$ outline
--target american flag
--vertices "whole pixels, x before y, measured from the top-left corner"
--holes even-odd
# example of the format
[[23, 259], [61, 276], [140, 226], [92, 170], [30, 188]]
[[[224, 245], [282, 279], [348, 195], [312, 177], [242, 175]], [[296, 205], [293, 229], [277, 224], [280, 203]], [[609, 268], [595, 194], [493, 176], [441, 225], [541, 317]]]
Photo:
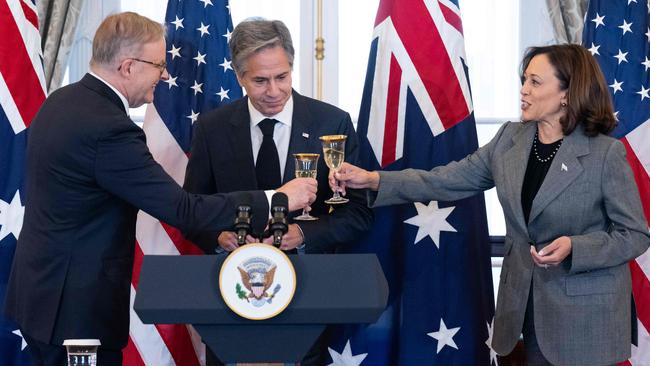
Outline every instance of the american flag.
[[[375, 209], [376, 223], [368, 238], [353, 250], [376, 252], [389, 282], [390, 291], [388, 308], [377, 323], [367, 326], [345, 328], [329, 348], [332, 365], [496, 365], [496, 353], [490, 349], [494, 308], [490, 253], [484, 198], [480, 195], [450, 203], [433, 201]], [[369, 169], [401, 170], [407, 168], [429, 169], [462, 158], [477, 149], [478, 145], [464, 51], [464, 39], [458, 3], [454, 1], [381, 0], [377, 14], [358, 125], [362, 165]]]
[[34, 2], [25, 0], [0, 1], [0, 26], [2, 33], [0, 40], [0, 365], [14, 366], [31, 364], [31, 359], [25, 342], [20, 331], [14, 323], [4, 317], [3, 307], [7, 282], [16, 245], [22, 226], [24, 210], [24, 198], [21, 194], [28, 128], [46, 95], [41, 54], [37, 14]]
[[[583, 34], [583, 44], [598, 61], [603, 71], [613, 99], [618, 125], [613, 134], [623, 142], [627, 150], [627, 157], [634, 173], [646, 217], [650, 218], [650, 141], [650, 21], [647, 0], [591, 0], [587, 13]], [[632, 365], [650, 365], [650, 253], [647, 252], [630, 263], [633, 280], [633, 289], [637, 310], [639, 343], [637, 347], [632, 345], [632, 358], [626, 362]]]
[[[144, 125], [148, 147], [155, 158], [179, 185], [183, 184], [188, 153], [191, 145], [192, 125], [200, 113], [243, 96], [233, 71], [227, 43], [233, 28], [227, 0], [203, 0], [181, 1], [168, 1], [166, 16], [167, 38], [167, 62], [170, 78], [165, 82], [160, 82], [156, 88], [153, 105], [149, 106], [145, 114]], [[124, 352], [124, 365], [174, 365], [191, 366], [204, 364], [205, 350], [198, 335], [190, 325], [157, 325], [143, 324], [132, 308], [129, 342]], [[185, 240], [177, 229], [157, 220], [141, 211], [138, 216], [136, 235], [137, 242], [131, 296], [131, 308], [137, 289], [139, 271], [143, 255], [156, 254], [176, 255], [202, 253], [197, 247]]]

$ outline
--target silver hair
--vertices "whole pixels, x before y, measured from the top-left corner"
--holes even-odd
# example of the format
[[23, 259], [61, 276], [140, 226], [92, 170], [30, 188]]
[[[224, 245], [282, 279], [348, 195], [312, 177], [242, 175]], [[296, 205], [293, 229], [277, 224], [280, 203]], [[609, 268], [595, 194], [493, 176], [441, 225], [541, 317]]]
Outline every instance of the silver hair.
[[157, 41], [164, 39], [165, 33], [165, 29], [162, 24], [158, 23], [131, 11], [111, 15], [104, 19], [98, 28], [93, 39], [91, 65], [108, 65], [127, 54], [133, 57], [138, 56], [144, 44]]
[[238, 24], [233, 31], [229, 45], [232, 56], [232, 65], [236, 73], [241, 76], [247, 71], [247, 61], [250, 56], [265, 49], [276, 47], [280, 47], [284, 49], [291, 67], [293, 66], [294, 54], [294, 48], [289, 30], [283, 22], [278, 20], [268, 20], [258, 17], [246, 19]]

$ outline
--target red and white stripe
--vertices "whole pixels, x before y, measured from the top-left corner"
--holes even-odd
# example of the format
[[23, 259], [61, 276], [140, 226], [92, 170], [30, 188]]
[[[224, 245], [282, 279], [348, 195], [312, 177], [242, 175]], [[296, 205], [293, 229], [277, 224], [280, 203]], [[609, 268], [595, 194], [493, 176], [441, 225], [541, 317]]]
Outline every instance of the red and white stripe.
[[[193, 327], [189, 325], [161, 325], [143, 324], [133, 309], [133, 302], [137, 291], [140, 267], [144, 255], [166, 255], [201, 254], [200, 249], [184, 239], [178, 230], [141, 211], [138, 215], [136, 230], [136, 248], [134, 270], [131, 291], [131, 314], [129, 343], [123, 352], [125, 365], [177, 366], [196, 366], [205, 364], [205, 347]], [[143, 128], [147, 136], [147, 144], [154, 158], [180, 186], [183, 182], [188, 158], [173, 137], [158, 114], [153, 104], [147, 107]]]
[[40, 39], [36, 9], [31, 2], [24, 0], [8, 0], [0, 2], [0, 22], [3, 26], [2, 35], [0, 39], [0, 82], [0, 104], [8, 118], [13, 130], [17, 134], [29, 127], [32, 120], [46, 96], [45, 86], [40, 47]]
[[[373, 37], [378, 39], [368, 131], [368, 137], [378, 162], [384, 167], [401, 158], [403, 154], [405, 114], [407, 89], [413, 94], [434, 136], [438, 135], [466, 118], [472, 111], [472, 104], [468, 81], [464, 69], [463, 59], [465, 59], [464, 42], [458, 7], [447, 0], [411, 0], [407, 5], [402, 2], [398, 5], [389, 1], [382, 2], [376, 18]], [[431, 17], [421, 22], [411, 22], [414, 18], [422, 19], [421, 14], [427, 14]]]
[[[650, 265], [650, 250], [630, 263], [633, 282], [633, 291], [637, 308], [638, 331], [639, 342], [638, 347], [632, 346], [632, 359], [622, 364], [635, 365], [650, 365]], [[646, 142], [650, 141], [650, 118], [628, 134], [622, 140], [627, 150], [627, 157], [634, 173], [647, 222], [650, 217], [650, 145]]]

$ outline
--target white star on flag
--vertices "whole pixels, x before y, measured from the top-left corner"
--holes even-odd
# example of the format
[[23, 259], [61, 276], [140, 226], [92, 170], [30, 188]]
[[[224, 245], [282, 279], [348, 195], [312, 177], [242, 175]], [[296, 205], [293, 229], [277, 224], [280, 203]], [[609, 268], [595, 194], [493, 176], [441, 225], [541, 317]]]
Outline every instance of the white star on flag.
[[200, 27], [195, 30], [197, 30], [201, 32], [201, 38], [206, 34], [210, 35], [208, 29], [210, 25], [204, 25], [202, 21]]
[[212, 1], [210, 0], [198, 0], [203, 3], [204, 3], [204, 8], [205, 8], [209, 5], [213, 6]]
[[592, 41], [591, 48], [588, 49], [592, 55], [600, 55], [598, 51], [598, 49], [601, 47], [598, 45], [599, 46], [595, 45]]
[[629, 6], [632, 2], [637, 3], [637, 0], [628, 0], [628, 4]]
[[603, 19], [604, 21], [605, 16], [601, 16], [597, 13], [596, 12], [596, 16], [594, 19], [590, 20], [596, 24], [596, 28], [601, 25], [603, 26], [605, 25]]
[[[641, 90], [636, 93], [637, 94], [641, 95], [641, 99], [642, 101], [646, 98], [650, 98], [649, 91], [650, 93], [650, 88], [646, 89], [642, 84], [641, 86]], [[0, 238], [1, 240], [1, 236], [0, 234]]]
[[194, 95], [197, 95], [197, 93], [203, 93], [202, 91], [202, 87], [203, 83], [198, 84], [196, 80], [194, 81], [194, 85], [190, 87], [190, 88], [194, 90]]
[[492, 323], [487, 323], [488, 337], [488, 338], [485, 343], [487, 343], [486, 344], [490, 350], [490, 364], [491, 366], [494, 361], [494, 364], [498, 366], [497, 354], [495, 350], [493, 349], [491, 345], [493, 337], [493, 333], [494, 319], [492, 319]]
[[648, 39], [648, 42], [650, 42], [650, 27], [648, 27], [648, 29], [646, 33], [645, 34]]
[[650, 67], [650, 61], [647, 57], [646, 55], [645, 60], [645, 61], [641, 63], [645, 67], [645, 71], [649, 71], [648, 70]]
[[233, 70], [232, 66], [231, 65], [232, 62], [224, 58], [224, 62], [220, 64], [218, 64], [224, 68], [224, 72], [226, 72], [228, 69]]
[[22, 351], [27, 347], [27, 343], [22, 335], [21, 331], [18, 329], [14, 330], [13, 329], [12, 333], [20, 337], [21, 339], [21, 351]]
[[197, 67], [200, 66], [201, 63], [206, 64], [207, 64], [205, 60], [206, 54], [201, 54], [200, 51], [197, 51], [197, 56], [193, 58], [193, 59], [197, 61]]
[[350, 340], [348, 340], [344, 349], [340, 354], [333, 350], [332, 348], [328, 347], [328, 351], [331, 357], [333, 362], [327, 366], [359, 366], [367, 356], [367, 353], [360, 354], [356, 355], [352, 355], [350, 343]]
[[193, 111], [193, 109], [191, 110], [191, 114], [185, 117], [191, 119], [191, 122], [192, 124], [197, 120], [200, 113], [197, 113]]
[[628, 53], [628, 52], [623, 53], [619, 48], [619, 52], [616, 56], [612, 56], [618, 59], [618, 64], [621, 64], [621, 62], [628, 62], [626, 58]]
[[222, 35], [227, 39], [227, 42], [230, 42], [231, 37], [232, 33], [228, 28], [226, 34]]
[[438, 208], [438, 201], [430, 201], [428, 206], [418, 202], [414, 203], [415, 207], [417, 211], [417, 215], [403, 222], [411, 225], [418, 226], [418, 231], [414, 243], [416, 244], [428, 235], [433, 241], [436, 247], [440, 247], [440, 231], [456, 232], [458, 231], [445, 220], [455, 208], [454, 206], [443, 208]]
[[439, 330], [435, 332], [427, 333], [427, 335], [437, 340], [437, 354], [441, 351], [444, 346], [449, 346], [458, 349], [456, 344], [453, 339], [454, 335], [461, 329], [459, 327], [448, 329], [442, 318], [441, 317]]
[[176, 18], [175, 21], [171, 22], [171, 23], [175, 25], [175, 29], [178, 30], [180, 28], [184, 28], [183, 22], [184, 18], [179, 19], [177, 15], [175, 18]]
[[631, 29], [631, 27], [632, 23], [628, 23], [624, 20], [623, 19], [623, 24], [617, 27], [620, 28], [623, 30], [623, 35], [624, 35], [628, 32], [633, 33]]
[[19, 237], [23, 223], [24, 207], [21, 203], [19, 191], [17, 191], [9, 204], [0, 199], [0, 241], [2, 240], [11, 233], [17, 240]]
[[167, 52], [171, 54], [173, 61], [175, 58], [176, 57], [181, 57], [180, 52], [181, 48], [180, 47], [176, 48], [172, 43], [172, 47], [171, 50], [167, 51]]
[[170, 90], [173, 86], [179, 87], [178, 86], [176, 82], [177, 77], [173, 77], [170, 75], [168, 79], [163, 81], [167, 83]]
[[619, 82], [615, 79], [614, 78], [614, 83], [610, 85], [608, 85], [614, 89], [614, 92], [612, 93], [617, 94], [615, 93], [619, 91], [623, 92], [622, 85], [625, 82]]
[[216, 95], [219, 95], [221, 97], [221, 101], [223, 101], [225, 99], [230, 99], [228, 95], [229, 89], [228, 90], [224, 90], [223, 87], [220, 87], [220, 92], [217, 92]]

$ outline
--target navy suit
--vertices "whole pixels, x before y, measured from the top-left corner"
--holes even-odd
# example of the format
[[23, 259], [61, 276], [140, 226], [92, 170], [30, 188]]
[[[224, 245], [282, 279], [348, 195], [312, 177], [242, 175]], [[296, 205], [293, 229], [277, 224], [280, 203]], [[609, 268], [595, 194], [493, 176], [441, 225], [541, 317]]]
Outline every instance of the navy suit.
[[98, 338], [105, 348], [122, 349], [128, 342], [130, 284], [134, 252], [136, 213], [140, 209], [174, 226], [185, 229], [221, 230], [232, 224], [237, 203], [247, 194], [259, 213], [269, 209], [264, 192], [245, 192], [226, 195], [204, 196], [190, 194], [182, 190], [153, 159], [146, 145], [144, 132], [130, 120], [119, 97], [106, 84], [87, 74], [81, 81], [57, 90], [44, 103], [30, 127], [27, 151], [24, 224], [17, 246], [6, 297], [6, 311], [20, 326], [23, 332], [37, 341], [59, 345], [67, 338]]
[[[290, 141], [284, 172], [283, 184], [294, 178], [295, 165], [292, 153], [320, 153], [317, 177], [318, 189], [316, 201], [312, 205], [311, 215], [317, 216], [320, 220], [298, 223], [305, 234], [306, 253], [333, 253], [337, 247], [353, 241], [371, 228], [373, 217], [372, 211], [367, 207], [365, 193], [348, 189], [349, 203], [335, 206], [333, 212], [329, 214], [329, 206], [323, 202], [332, 195], [327, 180], [329, 170], [322, 156], [322, 146], [319, 137], [323, 135], [347, 134], [345, 160], [353, 164], [358, 164], [358, 139], [348, 114], [333, 106], [301, 95], [294, 91]], [[192, 148], [184, 185], [189, 192], [205, 194], [220, 193], [258, 189], [251, 140], [248, 98], [244, 97], [232, 103], [202, 115], [195, 124]], [[218, 246], [217, 239], [219, 232], [200, 232], [187, 235], [208, 253], [213, 253]], [[253, 224], [258, 233], [265, 227], [267, 212], [254, 212]], [[299, 211], [292, 214], [296, 217]]]

